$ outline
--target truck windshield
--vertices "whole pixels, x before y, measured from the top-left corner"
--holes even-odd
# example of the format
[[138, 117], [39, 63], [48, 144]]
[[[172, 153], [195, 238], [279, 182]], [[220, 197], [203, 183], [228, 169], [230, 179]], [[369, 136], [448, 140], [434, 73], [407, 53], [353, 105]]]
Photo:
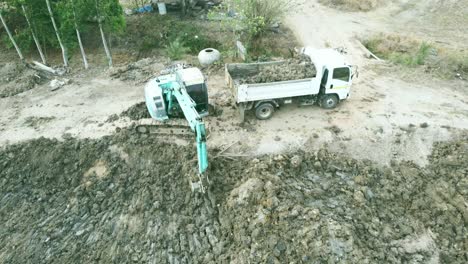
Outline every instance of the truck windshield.
[[338, 68], [334, 69], [333, 75], [333, 79], [348, 82], [350, 77], [350, 70], [348, 67], [344, 67], [342, 68]]

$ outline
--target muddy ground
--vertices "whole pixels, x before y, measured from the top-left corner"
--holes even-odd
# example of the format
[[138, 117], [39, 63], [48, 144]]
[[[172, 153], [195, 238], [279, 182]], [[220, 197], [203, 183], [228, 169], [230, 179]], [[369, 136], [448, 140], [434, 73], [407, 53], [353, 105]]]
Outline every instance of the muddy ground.
[[94, 140], [67, 138], [63, 141], [42, 138], [5, 147], [0, 154], [0, 263], [11, 263], [276, 263], [466, 263], [468, 259], [468, 132], [457, 141], [436, 144], [427, 167], [421, 168], [410, 162], [398, 163], [383, 167], [367, 161], [358, 161], [346, 156], [338, 156], [322, 150], [315, 154], [300, 152], [235, 160], [214, 158], [216, 151], [212, 151], [209, 175], [212, 182], [209, 192], [205, 195], [191, 193], [187, 178], [195, 169], [194, 148], [165, 144], [152, 137], [141, 136], [123, 129], [117, 134]]

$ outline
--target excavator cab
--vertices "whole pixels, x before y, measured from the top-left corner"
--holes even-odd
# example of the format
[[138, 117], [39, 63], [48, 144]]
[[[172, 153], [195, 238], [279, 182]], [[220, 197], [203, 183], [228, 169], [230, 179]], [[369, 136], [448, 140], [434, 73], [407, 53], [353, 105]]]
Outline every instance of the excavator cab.
[[209, 103], [208, 98], [208, 91], [204, 75], [198, 68], [188, 68], [186, 69], [181, 69], [176, 72], [176, 79], [181, 85], [181, 87], [185, 87], [187, 92], [196, 104], [196, 109], [200, 116], [204, 117], [208, 115], [208, 107]]

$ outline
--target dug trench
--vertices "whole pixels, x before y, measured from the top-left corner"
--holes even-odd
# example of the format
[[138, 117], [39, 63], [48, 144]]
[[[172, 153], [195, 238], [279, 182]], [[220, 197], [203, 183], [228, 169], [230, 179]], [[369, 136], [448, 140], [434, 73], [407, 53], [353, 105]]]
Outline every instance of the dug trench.
[[211, 159], [209, 175], [211, 183], [207, 194], [191, 193], [187, 177], [196, 166], [194, 148], [163, 143], [152, 137], [138, 135], [124, 129], [114, 135], [92, 140], [65, 139], [61, 141], [43, 138], [4, 147], [0, 152], [0, 263], [309, 263], [468, 263], [468, 133], [456, 141], [436, 144], [427, 167], [422, 168], [408, 162], [398, 163], [385, 167], [320, 150], [316, 154], [301, 152], [248, 159], [226, 160], [220, 157]]

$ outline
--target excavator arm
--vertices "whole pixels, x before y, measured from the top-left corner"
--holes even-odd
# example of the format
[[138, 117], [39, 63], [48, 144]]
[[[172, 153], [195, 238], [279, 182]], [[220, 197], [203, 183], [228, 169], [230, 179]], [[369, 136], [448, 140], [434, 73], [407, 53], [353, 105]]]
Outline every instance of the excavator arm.
[[208, 155], [206, 143], [206, 129], [202, 119], [196, 109], [196, 104], [187, 92], [185, 88], [181, 87], [177, 82], [171, 82], [172, 87], [171, 92], [173, 97], [175, 97], [182, 111], [192, 130], [196, 133], [197, 149], [198, 163], [199, 173], [202, 174], [205, 172], [208, 166]]
[[[199, 113], [197, 109], [197, 103], [190, 95], [185, 85], [187, 82], [181, 78], [177, 78], [177, 71], [170, 74], [161, 76], [149, 82], [145, 87], [145, 97], [147, 108], [152, 118], [157, 121], [164, 122], [168, 120], [173, 116], [179, 115], [182, 111], [189, 125], [190, 129], [178, 127], [170, 127], [139, 124], [136, 129], [141, 133], [145, 133], [167, 135], [180, 135], [191, 136], [190, 130], [195, 133], [196, 137], [199, 179], [198, 183], [192, 182], [192, 189], [203, 189], [202, 176], [206, 171], [208, 167], [208, 157], [206, 141], [206, 129], [201, 115], [204, 113]], [[177, 69], [183, 71], [190, 85], [204, 83], [204, 78], [199, 70], [191, 69]]]

